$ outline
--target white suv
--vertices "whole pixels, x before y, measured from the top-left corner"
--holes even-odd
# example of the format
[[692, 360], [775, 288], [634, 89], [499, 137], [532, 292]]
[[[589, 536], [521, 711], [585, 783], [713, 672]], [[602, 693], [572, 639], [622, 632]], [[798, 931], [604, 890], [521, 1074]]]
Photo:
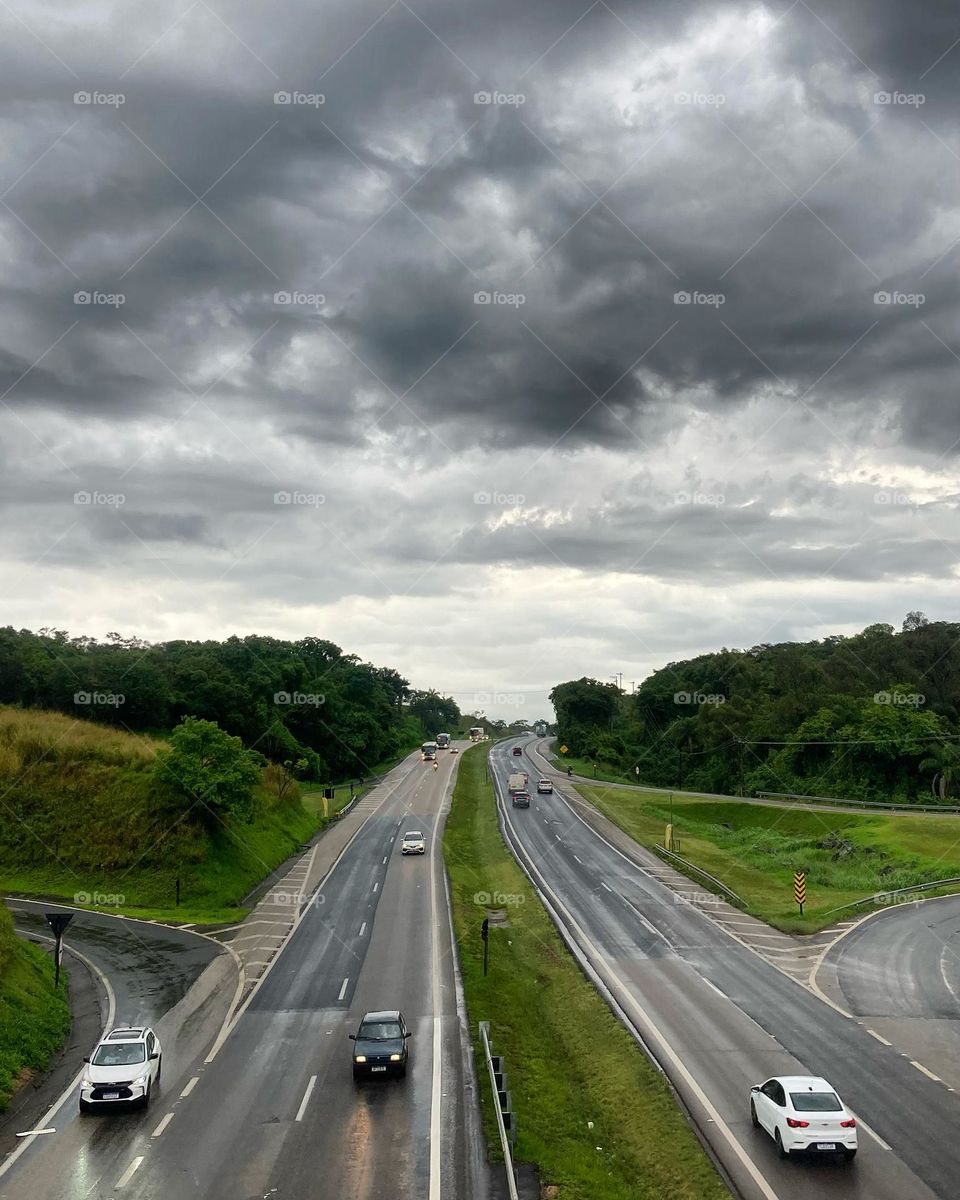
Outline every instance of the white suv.
[[404, 834], [402, 839], [401, 850], [403, 855], [410, 854], [425, 854], [425, 839], [423, 833], [418, 831], [409, 831]]
[[159, 1084], [161, 1073], [161, 1046], [156, 1034], [150, 1028], [118, 1028], [105, 1035], [90, 1056], [84, 1059], [86, 1065], [81, 1079], [79, 1105], [82, 1114], [101, 1107], [109, 1107], [119, 1104], [135, 1104], [145, 1109], [149, 1104], [153, 1086]]

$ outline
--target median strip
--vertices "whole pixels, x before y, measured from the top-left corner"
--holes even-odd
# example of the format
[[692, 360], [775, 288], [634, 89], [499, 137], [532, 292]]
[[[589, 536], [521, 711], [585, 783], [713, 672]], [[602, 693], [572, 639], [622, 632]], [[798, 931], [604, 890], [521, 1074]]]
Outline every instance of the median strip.
[[[496, 1033], [497, 1050], [509, 1065], [510, 1086], [517, 1123], [516, 1160], [537, 1163], [544, 1187], [557, 1186], [560, 1195], [593, 1200], [661, 1200], [720, 1200], [729, 1194], [676, 1104], [667, 1085], [571, 958], [545, 909], [501, 840], [492, 789], [486, 777], [486, 746], [463, 755], [444, 842], [470, 1029], [476, 1031], [479, 1020], [489, 1020]], [[483, 1079], [479, 1082], [489, 1147], [499, 1157], [492, 1098]], [[485, 978], [480, 924], [489, 919], [489, 967]]]

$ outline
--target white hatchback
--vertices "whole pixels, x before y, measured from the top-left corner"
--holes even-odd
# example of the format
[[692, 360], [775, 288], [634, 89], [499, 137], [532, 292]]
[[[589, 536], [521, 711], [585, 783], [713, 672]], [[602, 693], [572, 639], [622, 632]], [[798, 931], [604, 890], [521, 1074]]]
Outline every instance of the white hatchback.
[[151, 1028], [116, 1028], [103, 1037], [85, 1063], [80, 1088], [79, 1106], [81, 1113], [127, 1104], [148, 1108], [153, 1087], [159, 1084], [162, 1064], [160, 1042]]
[[403, 855], [410, 854], [425, 854], [425, 839], [423, 833], [418, 831], [409, 831], [404, 834], [401, 843], [401, 851]]
[[773, 1138], [782, 1157], [801, 1152], [842, 1154], [848, 1162], [855, 1157], [858, 1147], [857, 1122], [829, 1083], [821, 1077], [807, 1076], [786, 1076], [772, 1078], [751, 1088], [750, 1111], [753, 1126], [764, 1129]]

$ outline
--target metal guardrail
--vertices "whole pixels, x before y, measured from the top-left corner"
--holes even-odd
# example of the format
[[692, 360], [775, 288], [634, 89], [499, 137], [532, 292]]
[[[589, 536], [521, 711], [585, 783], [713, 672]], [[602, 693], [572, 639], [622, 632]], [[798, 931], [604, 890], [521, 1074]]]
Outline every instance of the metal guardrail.
[[[488, 1070], [502, 1152], [506, 1170], [509, 1200], [518, 1200], [518, 1194], [512, 1154], [512, 1144], [515, 1137], [515, 1124], [510, 1106], [510, 1094], [504, 1087], [506, 1081], [504, 1073], [495, 1066], [491, 1043], [489, 1037], [490, 1023], [482, 1020], [479, 1024], [479, 1031], [484, 1057]], [[498, 1058], [497, 1066], [503, 1067]], [[507, 1119], [509, 1119], [509, 1136], [508, 1134]]]
[[719, 879], [708, 872], [662, 846], [654, 843], [653, 848], [655, 852], [666, 859], [680, 864], [704, 878], [717, 887], [728, 896], [738, 903], [743, 904], [742, 898]]
[[960, 813], [960, 806], [934, 805], [856, 800], [804, 795], [800, 794], [759, 791], [757, 794], [759, 798], [789, 799], [820, 804], [828, 804], [843, 807], [858, 807], [876, 809], [888, 809], [892, 811], [941, 813], [954, 814]]
[[871, 895], [827, 911], [824, 916], [869, 903], [881, 905], [889, 903], [892, 898], [908, 895], [912, 893], [960, 884], [960, 876], [947, 879], [938, 880], [894, 890], [877, 892]]

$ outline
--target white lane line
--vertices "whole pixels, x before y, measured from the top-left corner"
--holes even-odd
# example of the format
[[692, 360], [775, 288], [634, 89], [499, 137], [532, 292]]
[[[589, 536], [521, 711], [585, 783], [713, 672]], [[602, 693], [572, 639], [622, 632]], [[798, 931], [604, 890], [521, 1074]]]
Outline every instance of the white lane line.
[[892, 1152], [889, 1144], [884, 1141], [858, 1114], [854, 1114], [859, 1126], [881, 1146], [885, 1151]]
[[867, 1027], [866, 1032], [883, 1044], [889, 1047], [893, 1044], [878, 1033]]
[[599, 885], [612, 894], [613, 889], [610, 888], [606, 883], [601, 880]]
[[372, 891], [376, 893], [379, 887], [379, 881], [374, 883]]
[[561, 839], [559, 834], [555, 834], [555, 836], [556, 840], [560, 841]]
[[295, 1118], [296, 1123], [302, 1121], [305, 1112], [311, 1095], [315, 1086], [317, 1079], [317, 1075], [312, 1075], [310, 1079]]
[[199, 1080], [199, 1076], [194, 1076], [185, 1086], [180, 1095], [181, 1099], [188, 1097], [198, 1082]]
[[382, 864], [386, 864], [387, 862], [387, 856], [384, 856], [383, 861], [382, 859]]
[[38, 1128], [27, 1131], [17, 1133], [15, 1137], [22, 1138], [56, 1133], [56, 1129], [52, 1127], [46, 1128]]
[[438, 860], [437, 850], [440, 843], [437, 832], [440, 825], [447, 792], [442, 791], [439, 809], [435, 817], [430, 849], [431, 870], [430, 874], [431, 932], [431, 993], [433, 1016], [433, 1052], [429, 1150], [429, 1183], [428, 1200], [441, 1200], [441, 1139], [442, 1135], [441, 1118], [442, 1092], [442, 1004], [440, 980], [440, 955], [437, 880], [438, 871], [442, 869], [442, 860]]
[[365, 931], [367, 922], [366, 924], [365, 920], [361, 925], [358, 936], [362, 937]]
[[942, 1079], [916, 1060], [910, 1060], [912, 1065], [918, 1070], [930, 1079], [936, 1082], [942, 1082]]
[[650, 933], [658, 937], [662, 937], [663, 936], [659, 930], [646, 918], [640, 914], [639, 920]]
[[[612, 963], [602, 954], [595, 952], [600, 972], [607, 976], [608, 986], [612, 984], [621, 1008], [632, 1010], [635, 1015], [633, 1022], [647, 1042], [655, 1041], [659, 1049], [657, 1059], [664, 1068], [666, 1062], [700, 1104], [734, 1154], [764, 1200], [780, 1200], [746, 1148], [739, 1140], [673, 1046], [670, 1036], [657, 1025], [652, 1016], [633, 995], [628, 984], [618, 975]], [[567, 926], [573, 933], [572, 941], [580, 946], [582, 954], [591, 943], [582, 927], [546, 881], [543, 875], [535, 866], [504, 806], [502, 812], [516, 844], [522, 847], [528, 864], [539, 879], [539, 889], [548, 896], [552, 905], [565, 918]]]
[[583, 865], [581, 860], [575, 853], [573, 856], [576, 862], [577, 861], [579, 864]]
[[345, 997], [349, 982], [349, 976], [343, 980], [343, 982], [338, 997], [338, 1001], [342, 1001]]
[[152, 1139], [161, 1136], [167, 1126], [174, 1116], [174, 1112], [168, 1112], [162, 1119], [151, 1135]]
[[118, 1189], [123, 1188], [130, 1180], [143, 1161], [143, 1156], [138, 1156], [133, 1161], [118, 1181], [114, 1188]]
[[[66, 951], [85, 964], [97, 977], [106, 991], [107, 998], [107, 1016], [101, 1033], [112, 1028], [116, 1018], [116, 998], [108, 977], [99, 967], [83, 954], [71, 947]], [[86, 1067], [83, 1067], [71, 1082], [45, 1113], [40, 1123], [41, 1127], [46, 1128], [66, 1102], [75, 1096]], [[6, 1173], [33, 1142], [32, 1136], [21, 1140], [19, 1144], [0, 1165], [0, 1178]], [[53, 942], [54, 938], [37, 934], [36, 939]]]

